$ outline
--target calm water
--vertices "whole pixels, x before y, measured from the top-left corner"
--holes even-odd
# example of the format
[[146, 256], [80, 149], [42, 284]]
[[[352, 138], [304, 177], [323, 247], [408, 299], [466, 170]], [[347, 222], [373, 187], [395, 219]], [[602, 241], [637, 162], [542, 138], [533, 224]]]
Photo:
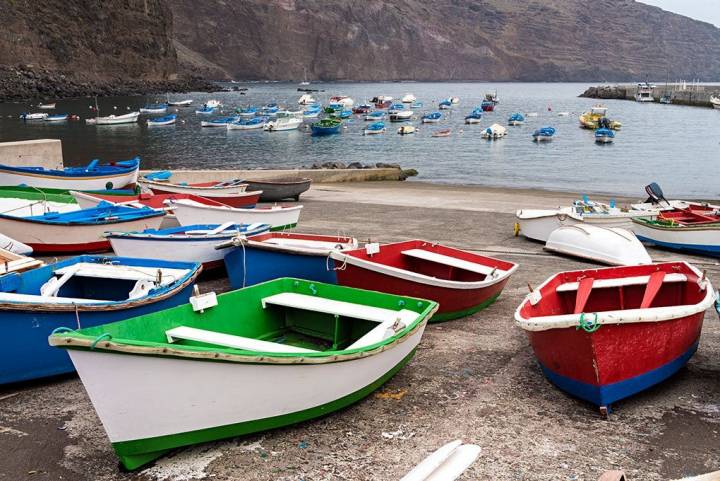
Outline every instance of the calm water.
[[[720, 198], [720, 189], [713, 175], [718, 162], [720, 110], [618, 101], [606, 101], [609, 117], [624, 123], [613, 145], [596, 146], [591, 131], [578, 128], [577, 116], [596, 102], [576, 97], [588, 84], [379, 83], [347, 84], [313, 84], [326, 92], [314, 94], [324, 104], [332, 94], [350, 95], [357, 103], [376, 95], [391, 95], [397, 99], [411, 91], [424, 105], [419, 114], [436, 109], [439, 99], [458, 95], [462, 102], [438, 125], [421, 127], [417, 136], [397, 136], [395, 123], [385, 135], [361, 136], [365, 122], [358, 118], [349, 121], [343, 135], [314, 138], [306, 130], [270, 133], [259, 131], [230, 131], [218, 128], [201, 128], [199, 124], [204, 117], [193, 112], [205, 99], [216, 98], [222, 101], [227, 114], [237, 107], [275, 102], [295, 108], [299, 94], [295, 84], [249, 84], [246, 96], [236, 92], [187, 95], [195, 100], [193, 107], [180, 109], [178, 125], [148, 128], [144, 125], [88, 126], [81, 122], [56, 123], [19, 121], [16, 116], [27, 110], [38, 111], [22, 104], [0, 104], [0, 141], [51, 138], [62, 138], [66, 165], [79, 165], [93, 158], [124, 159], [141, 155], [144, 168], [235, 168], [308, 166], [315, 162], [393, 162], [419, 170], [418, 180], [440, 182], [599, 192], [640, 196], [644, 185], [657, 180], [669, 195]], [[481, 129], [495, 122], [505, 125], [510, 114], [516, 112], [537, 112], [538, 117], [528, 117], [522, 127], [510, 127], [506, 139], [488, 143], [480, 137]], [[463, 117], [482, 100], [484, 94], [497, 89], [500, 101], [496, 112], [486, 114], [481, 125], [463, 126]], [[126, 97], [100, 99], [102, 115], [132, 111], [157, 98]], [[58, 101], [57, 111], [75, 113], [85, 117], [95, 116], [89, 108], [93, 100]], [[538, 145], [530, 141], [533, 130], [549, 124], [558, 130], [553, 142]], [[451, 138], [431, 138], [432, 130], [450, 127], [453, 131]], [[558, 116], [558, 112], [571, 112], [567, 117]]]

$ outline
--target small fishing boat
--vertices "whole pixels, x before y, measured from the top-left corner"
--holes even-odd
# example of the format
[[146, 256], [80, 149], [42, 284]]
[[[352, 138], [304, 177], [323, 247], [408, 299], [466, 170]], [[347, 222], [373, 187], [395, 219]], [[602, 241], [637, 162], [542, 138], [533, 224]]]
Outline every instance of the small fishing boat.
[[240, 119], [237, 117], [226, 117], [224, 118], [213, 119], [208, 121], [201, 121], [201, 127], [220, 127], [227, 128], [227, 125]]
[[517, 264], [419, 240], [387, 244], [368, 244], [365, 248], [346, 251], [331, 251], [330, 256], [335, 262], [335, 272], [340, 285], [392, 293], [403, 293], [438, 302], [440, 306], [431, 322], [448, 320], [470, 315], [492, 304], [497, 298], [512, 274], [518, 268]]
[[[13, 272], [19, 273], [34, 269], [46, 265], [41, 261], [9, 249], [6, 247], [16, 248], [18, 244], [25, 245], [16, 241], [10, 240], [10, 245], [5, 243], [10, 239], [0, 234], [0, 246], [5, 246], [0, 248], [0, 275], [4, 275]], [[28, 247], [30, 253], [32, 253], [32, 249]]]
[[297, 130], [303, 123], [302, 112], [299, 118], [293, 115], [280, 115], [275, 119], [270, 121], [265, 124], [264, 129], [269, 132], [282, 131]]
[[251, 118], [255, 117], [258, 113], [258, 109], [255, 107], [247, 107], [247, 108], [237, 111], [237, 113], [240, 117], [245, 118]]
[[56, 103], [42, 104], [42, 103], [38, 105], [39, 110], [40, 109], [55, 109], [56, 107]]
[[338, 119], [327, 118], [311, 124], [311, 130], [313, 136], [324, 136], [328, 135], [339, 134], [341, 130], [342, 122]]
[[605, 128], [600, 128], [595, 130], [594, 137], [596, 143], [603, 144], [611, 143], [614, 141], [615, 133], [611, 129]]
[[246, 120], [236, 120], [232, 122], [227, 123], [226, 126], [228, 130], [255, 130], [264, 129], [265, 126], [269, 119], [266, 117], [260, 116], [262, 117], [256, 117]]
[[312, 181], [310, 178], [296, 177], [277, 177], [266, 179], [244, 179], [243, 182], [247, 183], [247, 188], [252, 191], [260, 191], [260, 201], [265, 202], [277, 202], [288, 199], [299, 201], [301, 194], [309, 190]]
[[423, 103], [421, 102], [413, 102], [411, 105], [411, 109], [419, 109], [423, 107]]
[[440, 112], [431, 112], [433, 113], [426, 114], [421, 117], [421, 122], [424, 123], [437, 123], [441, 121], [442, 117], [442, 113]]
[[[168, 210], [165, 203], [169, 200], [188, 199], [205, 204], [219, 206], [228, 205], [207, 197], [203, 197], [191, 194], [182, 194], [174, 193], [164, 194], [144, 193], [123, 195], [109, 194], [105, 194], [98, 192], [84, 192], [70, 191], [70, 193], [79, 207], [83, 209], [95, 207], [102, 202], [107, 202], [120, 205], [125, 205], [134, 207], [145, 206], [155, 209]], [[236, 207], [253, 208], [259, 200], [261, 195], [261, 191], [244, 191], [235, 195], [233, 201]]]
[[416, 133], [416, 129], [414, 126], [410, 125], [404, 125], [397, 130], [397, 133], [401, 135], [407, 135], [414, 134]]
[[497, 91], [495, 91], [491, 93], [487, 93], [485, 96], [485, 101], [493, 103], [495, 105], [499, 104], [499, 100], [498, 98]]
[[271, 116], [279, 112], [280, 108], [277, 103], [269, 103], [262, 107], [261, 110], [263, 114]]
[[351, 98], [347, 96], [332, 96], [329, 100], [330, 103], [336, 103], [341, 105], [345, 108], [352, 108], [354, 104], [354, 100]]
[[69, 114], [65, 113], [61, 113], [59, 114], [48, 114], [43, 120], [47, 122], [58, 122], [67, 121], [69, 117]]
[[97, 159], [93, 160], [86, 167], [67, 167], [62, 170], [48, 169], [41, 167], [19, 167], [0, 165], [0, 185], [7, 186], [15, 186], [22, 185], [30, 187], [40, 187], [81, 190], [91, 190], [133, 187], [137, 181], [140, 162], [140, 157], [129, 160], [113, 162], [101, 165]]
[[430, 136], [438, 138], [441, 137], [450, 137], [451, 133], [451, 129], [441, 129], [433, 132]]
[[668, 105], [673, 103], [672, 98], [672, 96], [668, 94], [664, 94], [666, 95], [662, 95], [659, 99], [659, 103]]
[[532, 135], [533, 141], [538, 142], [542, 142], [551, 141], [556, 132], [555, 128], [548, 126], [542, 127], [534, 131]]
[[449, 100], [451, 104], [459, 104], [460, 102], [460, 98], [456, 96], [454, 96], [447, 99]]
[[110, 249], [110, 244], [101, 237], [104, 232], [113, 229], [133, 231], [159, 227], [166, 213], [146, 207], [136, 208], [105, 203], [101, 203], [96, 208], [76, 210], [72, 212], [60, 213], [52, 212], [41, 215], [25, 217], [17, 217], [0, 213], [0, 232], [28, 245], [37, 253], [73, 253], [102, 252]]
[[620, 228], [607, 228], [585, 224], [579, 224], [560, 227], [551, 232], [545, 246], [546, 250], [611, 265], [628, 265], [651, 264], [652, 260], [644, 246], [631, 231]]
[[315, 103], [316, 101], [311, 94], [302, 94], [298, 101], [299, 106], [300, 105], [310, 105]]
[[169, 101], [167, 102], [169, 106], [173, 106], [182, 107], [190, 106], [193, 102], [193, 100], [191, 99], [182, 99], [184, 100], [173, 101]]
[[[24, 217], [43, 214], [49, 212], [69, 212], [79, 210], [79, 206], [68, 192], [62, 189], [50, 189], [22, 186], [6, 186], [0, 188], [0, 214], [4, 214], [19, 217]], [[0, 241], [0, 247], [2, 247], [2, 241]]]
[[202, 264], [204, 269], [210, 269], [222, 267], [224, 257], [231, 249], [216, 249], [217, 245], [230, 240], [239, 235], [244, 236], [250, 236], [268, 231], [270, 226], [266, 224], [234, 224], [228, 223], [223, 225], [211, 224], [206, 224], [183, 226], [157, 230], [149, 229], [139, 232], [107, 232], [104, 236], [108, 239], [115, 254], [122, 257], [126, 257], [150, 259], [159, 259], [169, 261], [195, 262]]
[[139, 109], [141, 114], [157, 114], [166, 113], [169, 104], [163, 103], [157, 104], [149, 104]]
[[365, 121], [369, 121], [374, 122], [381, 121], [385, 119], [385, 113], [381, 111], [373, 111], [375, 112], [368, 113], [364, 118]]
[[393, 98], [392, 96], [382, 95], [378, 96], [374, 96], [370, 101], [371, 104], [375, 104], [377, 108], [387, 108], [385, 107], [380, 107], [376, 104], [382, 104], [386, 102], [392, 102]]
[[611, 120], [607, 118], [607, 107], [599, 104], [592, 107], [589, 111], [582, 113], [579, 117], [580, 127], [593, 130], [603, 127], [619, 131], [622, 125], [620, 122]]
[[390, 122], [406, 122], [412, 120], [413, 112], [412, 110], [403, 110], [396, 112], [390, 112], [389, 117]]
[[284, 206], [258, 207], [251, 209], [222, 206], [212, 206], [185, 199], [168, 201], [170, 209], [175, 213], [180, 225], [211, 224], [221, 225], [229, 222], [237, 224], [269, 224], [272, 230], [281, 230], [293, 228], [297, 225], [303, 206]]
[[525, 117], [520, 113], [514, 113], [509, 117], [508, 121], [508, 125], [511, 126], [519, 126], [523, 124], [525, 120]]
[[49, 115], [46, 113], [23, 113], [18, 117], [22, 120], [43, 120]]
[[480, 109], [474, 109], [471, 113], [464, 118], [464, 120], [465, 124], [469, 124], [469, 125], [481, 123], [482, 119], [482, 110]]
[[407, 93], [401, 98], [401, 102], [404, 103], [408, 103], [412, 104], [413, 103], [417, 100], [415, 96], [411, 93]]
[[373, 107], [371, 105], [367, 104], [362, 104], [358, 106], [353, 108], [352, 111], [355, 114], [365, 114], [370, 113]]
[[343, 105], [338, 103], [330, 103], [325, 107], [324, 112], [330, 115], [336, 114], [338, 113], [344, 109]]
[[503, 126], [499, 124], [495, 123], [483, 130], [481, 136], [486, 139], [491, 140], [497, 140], [502, 138], [507, 135], [507, 129]]
[[[272, 429], [329, 414], [364, 398], [388, 380], [412, 358], [422, 337], [427, 321], [438, 305], [430, 301], [347, 288], [296, 279], [284, 278], [216, 296], [212, 293], [191, 298], [191, 304], [113, 324], [53, 334], [49, 343], [68, 352], [117, 455], [125, 469], [136, 469], [175, 448]], [[142, 377], [129, 374], [142, 371]]]
[[720, 257], [720, 210], [716, 207], [700, 205], [691, 205], [687, 208], [660, 211], [657, 216], [641, 217], [636, 217], [632, 219], [633, 224], [632, 229], [640, 240], [665, 248], [685, 252], [716, 257]]
[[334, 111], [330, 116], [331, 118], [335, 118], [344, 120], [345, 119], [349, 119], [353, 114], [352, 110], [347, 109], [343, 109], [338, 111]]
[[201, 109], [195, 110], [195, 114], [205, 115], [209, 115], [214, 114], [216, 109], [215, 107], [211, 107], [206, 104], [199, 108]]
[[116, 257], [80, 256], [37, 268], [31, 271], [6, 275], [0, 285], [0, 314], [5, 332], [13, 341], [5, 346], [0, 354], [0, 384], [29, 380], [73, 372], [73, 366], [66, 353], [48, 346], [47, 338], [54, 332], [71, 328], [86, 328], [154, 312], [186, 303], [191, 295], [192, 286], [200, 270], [199, 264], [122, 258]]
[[483, 100], [481, 103], [480, 108], [485, 112], [490, 112], [494, 111], [495, 107], [495, 103], [491, 101], [487, 100]]
[[337, 284], [336, 270], [329, 267], [330, 263], [328, 257], [331, 251], [357, 249], [358, 244], [356, 239], [349, 237], [279, 232], [269, 232], [248, 237], [240, 236], [216, 246], [225, 252], [225, 264], [231, 286], [237, 289], [283, 277], [295, 277], [307, 280]]
[[391, 115], [405, 110], [405, 106], [401, 103], [393, 103], [388, 109], [388, 114]]
[[218, 108], [222, 106], [222, 104], [219, 100], [215, 99], [210, 99], [204, 103], [204, 105], [213, 108]]
[[322, 110], [320, 106], [318, 105], [312, 105], [305, 108], [307, 109], [303, 111], [303, 118], [308, 118], [310, 119], [319, 117], [320, 114]]
[[368, 125], [364, 130], [364, 135], [372, 135], [385, 133], [386, 129], [384, 122], [375, 122]]
[[137, 123], [138, 119], [140, 115], [140, 112], [131, 112], [126, 114], [120, 115], [99, 116], [92, 118], [86, 119], [86, 124], [93, 125], [113, 125], [128, 124]]
[[138, 180], [139, 184], [150, 191], [155, 194], [187, 194], [204, 197], [229, 206], [236, 207], [240, 207], [247, 204], [247, 199], [246, 192], [247, 184], [240, 180], [236, 179], [220, 182], [216, 181], [186, 184], [187, 183], [172, 183], [166, 180], [154, 180], [151, 173]]
[[585, 195], [582, 200], [577, 200], [570, 206], [553, 209], [521, 209], [516, 212], [516, 232], [521, 234], [530, 239], [546, 242], [551, 232], [560, 227], [568, 225], [589, 224], [609, 228], [621, 228], [634, 231], [631, 218], [641, 216], [657, 216], [660, 211], [667, 208], [655, 205], [644, 204], [638, 208], [618, 208], [613, 200], [608, 204], [591, 201]]
[[711, 96], [710, 98], [710, 102], [714, 109], [720, 109], [720, 99], [719, 97]]
[[147, 121], [147, 126], [161, 126], [174, 124], [176, 123], [177, 115], [175, 114], [171, 114], [166, 116], [153, 118], [149, 118]]
[[389, 100], [385, 100], [381, 102], [375, 103], [375, 108], [380, 109], [389, 109], [391, 106], [393, 102], [391, 97]]
[[515, 323], [527, 332], [535, 354], [546, 377], [563, 391], [599, 406], [604, 413], [608, 412], [612, 403], [640, 392], [667, 379], [686, 364], [698, 347], [705, 310], [713, 305], [716, 295], [708, 279], [694, 267], [683, 261], [657, 264], [591, 269], [557, 273], [530, 293], [515, 312]]

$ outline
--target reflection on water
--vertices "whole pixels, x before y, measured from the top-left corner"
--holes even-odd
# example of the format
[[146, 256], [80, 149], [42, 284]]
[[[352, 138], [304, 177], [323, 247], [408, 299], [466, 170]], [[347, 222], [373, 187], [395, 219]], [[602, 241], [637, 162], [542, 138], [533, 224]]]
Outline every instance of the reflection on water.
[[[578, 115], [596, 102], [576, 97], [588, 85], [584, 84], [378, 83], [312, 85], [326, 92], [314, 94], [324, 104], [332, 94], [350, 95], [358, 103], [376, 95], [391, 95], [397, 99], [411, 91], [423, 104], [414, 123], [420, 129], [416, 135], [402, 136], [395, 134], [398, 125], [387, 122], [388, 130], [385, 135], [363, 136], [361, 132], [366, 123], [359, 116], [348, 121], [341, 136], [311, 137], [307, 129], [285, 132], [242, 131], [200, 127], [200, 121], [209, 117], [194, 114], [195, 108], [211, 97], [223, 101], [225, 115], [237, 107], [275, 102], [297, 108], [297, 86], [289, 84], [251, 84], [246, 96], [236, 92], [187, 95], [196, 101], [190, 108], [179, 108], [177, 125], [148, 127], [143, 124], [89, 127], [82, 122], [21, 122], [16, 116], [33, 108], [22, 104], [0, 104], [0, 141], [46, 138], [62, 138], [66, 165], [81, 165], [93, 158], [125, 159], [140, 155], [146, 168], [219, 168], [294, 167], [326, 162], [400, 163], [404, 167], [420, 171], [418, 179], [439, 182], [556, 189], [584, 192], [602, 192], [640, 196], [643, 186], [652, 181], [660, 182], [667, 194], [712, 198], [720, 196], [713, 175], [718, 148], [719, 110], [606, 100], [610, 117], [624, 123], [613, 145], [596, 146], [592, 132], [578, 128]], [[121, 114], [162, 98], [152, 97], [101, 98], [101, 115]], [[536, 113], [518, 127], [508, 127], [508, 137], [494, 142], [480, 138], [480, 130], [496, 122], [505, 125], [512, 112]], [[463, 117], [479, 104], [485, 93], [497, 89], [500, 100], [496, 113], [486, 113], [480, 125], [464, 125]], [[420, 125], [419, 115], [436, 109], [438, 101], [451, 95], [460, 97], [462, 102], [451, 111], [443, 111], [444, 119], [440, 124]], [[77, 113], [84, 118], [93, 116], [91, 99], [57, 101], [57, 112]], [[558, 129], [554, 141], [537, 145], [530, 140], [534, 129], [548, 125]], [[454, 130], [450, 138], [431, 138], [432, 131], [446, 127]], [[559, 111], [571, 114], [559, 117]]]

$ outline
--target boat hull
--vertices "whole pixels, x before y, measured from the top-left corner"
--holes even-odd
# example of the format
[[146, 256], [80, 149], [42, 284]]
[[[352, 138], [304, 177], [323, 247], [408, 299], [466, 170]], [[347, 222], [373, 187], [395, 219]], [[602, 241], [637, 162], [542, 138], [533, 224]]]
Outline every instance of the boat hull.
[[302, 206], [291, 207], [279, 209], [269, 208], [240, 209], [234, 208], [224, 208], [211, 206], [197, 205], [180, 201], [171, 205], [180, 225], [209, 224], [223, 224], [230, 222], [237, 224], [269, 224], [272, 230], [281, 230], [295, 227], [298, 222]]
[[122, 257], [153, 259], [180, 262], [200, 262], [205, 270], [222, 267], [224, 258], [230, 249], [215, 249], [216, 245], [230, 238], [222, 239], [215, 238], [209, 239], [177, 239], [173, 240], [153, 238], [148, 239], [130, 238], [120, 236], [109, 238], [110, 245], [115, 254]]
[[[70, 355], [115, 450], [125, 468], [134, 469], [153, 460], [173, 448], [253, 433], [296, 423], [325, 415], [354, 403], [365, 397], [385, 383], [412, 358], [425, 328], [424, 322], [417, 330], [392, 348], [373, 355], [361, 357], [349, 361], [310, 365], [294, 364], [203, 362], [177, 358], [118, 354], [98, 351], [70, 350]], [[212, 398], [212, 408], [208, 409], [207, 393], [218, 392], [219, 388], [225, 394]]]
[[300, 195], [310, 189], [311, 179], [298, 179], [287, 181], [283, 181], [279, 179], [274, 181], [272, 180], [265, 181], [259, 180], [245, 180], [248, 186], [248, 190], [253, 191], [261, 191], [259, 199], [263, 202], [275, 202], [287, 199], [293, 199], [299, 202]]
[[670, 377], [687, 363], [697, 349], [703, 322], [704, 311], [686, 317], [660, 322], [604, 325], [594, 333], [588, 333], [575, 327], [528, 333], [531, 344], [544, 373], [549, 380], [563, 391], [602, 407], [640, 392]]
[[225, 264], [231, 286], [236, 289], [283, 277], [290, 277], [332, 284], [337, 284], [337, 278], [332, 259], [328, 260], [327, 255], [306, 255], [295, 253], [261, 249], [247, 245], [243, 248], [235, 248], [225, 256]]
[[339, 134], [341, 126], [337, 125], [339, 126], [333, 127], [321, 127], [311, 126], [312, 136], [324, 136], [336, 134]]
[[162, 184], [140, 180], [140, 184], [145, 186], [151, 190], [154, 194], [182, 194], [193, 195], [207, 198], [232, 207], [244, 207], [256, 203], [258, 199], [254, 192], [246, 192], [247, 184], [223, 187], [199, 187], [190, 185], [166, 184]]
[[159, 215], [143, 218], [120, 222], [96, 224], [91, 225], [83, 224], [73, 225], [45, 223], [5, 216], [0, 219], [0, 231], [9, 236], [32, 247], [35, 253], [87, 253], [102, 252], [110, 250], [110, 242], [103, 238], [103, 233], [110, 230], [141, 231], [147, 229], [159, 229], [164, 216]]
[[593, 218], [589, 216], [585, 216], [581, 219], [567, 213], [553, 210], [547, 210], [544, 214], [532, 217], [523, 217], [516, 215], [519, 226], [519, 232], [527, 238], [543, 242], [547, 242], [551, 233], [559, 227], [584, 224], [608, 228], [622, 228], [632, 231], [633, 227], [630, 216], [600, 216]]
[[720, 227], [713, 228], [693, 227], [673, 227], [649, 226], [639, 221], [632, 222], [632, 228], [639, 240], [643, 242], [651, 243], [657, 246], [673, 250], [715, 257], [720, 257]]
[[17, 172], [0, 168], [0, 185], [9, 186], [17, 186], [22, 185], [30, 187], [50, 188], [68, 190], [92, 190], [121, 189], [127, 187], [132, 187], [136, 184], [138, 177], [138, 169], [127, 172], [108, 174], [73, 176], [58, 176], [40, 172]]

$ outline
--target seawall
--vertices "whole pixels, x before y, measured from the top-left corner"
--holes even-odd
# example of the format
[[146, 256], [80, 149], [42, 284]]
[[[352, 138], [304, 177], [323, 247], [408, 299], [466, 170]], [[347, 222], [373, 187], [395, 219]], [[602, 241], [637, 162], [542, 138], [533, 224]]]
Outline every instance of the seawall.
[[[676, 84], [657, 84], [652, 90], [652, 95], [656, 103], [664, 95], [670, 95], [672, 104], [713, 108], [709, 97], [713, 96], [720, 97], [720, 85], [716, 84], [698, 85]], [[619, 85], [607, 85], [590, 87], [579, 96], [581, 97], [601, 99], [608, 99], [635, 100], [635, 95], [637, 91], [637, 84], [623, 84]]]

